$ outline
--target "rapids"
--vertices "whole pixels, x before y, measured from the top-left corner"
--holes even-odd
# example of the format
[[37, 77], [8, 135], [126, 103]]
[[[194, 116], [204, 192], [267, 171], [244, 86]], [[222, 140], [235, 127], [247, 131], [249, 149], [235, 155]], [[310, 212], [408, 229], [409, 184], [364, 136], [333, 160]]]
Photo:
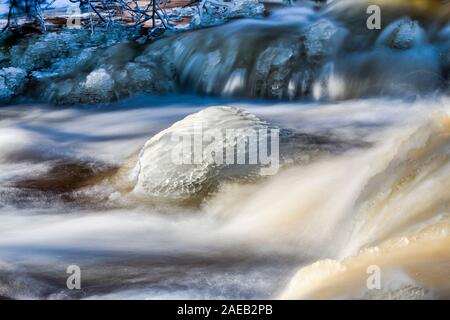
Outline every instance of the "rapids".
[[[216, 27], [174, 34], [150, 43], [103, 45], [93, 51], [89, 44], [75, 44], [75, 52], [85, 54], [78, 60], [65, 49], [60, 57], [44, 44], [59, 40], [56, 35], [16, 43], [7, 55], [11, 66], [0, 69], [0, 80], [7, 105], [0, 107], [0, 298], [29, 299], [202, 299], [207, 298], [268, 299], [450, 299], [450, 100], [448, 94], [450, 64], [449, 7], [437, 1], [375, 1], [384, 9], [383, 30], [370, 32], [365, 29], [366, 0], [337, 0], [318, 10], [308, 4], [274, 11], [268, 17], [236, 20]], [[167, 162], [174, 145], [169, 133], [191, 132], [200, 118], [207, 130], [237, 128], [280, 128], [280, 168], [276, 175], [259, 176], [247, 168], [229, 179], [228, 172], [206, 161], [197, 167], [186, 165], [181, 168]], [[81, 290], [66, 289], [67, 267], [74, 264], [81, 268]], [[374, 266], [381, 271], [381, 289], [367, 288], [368, 270]], [[48, 61], [29, 56], [39, 48]], [[73, 44], [69, 35], [59, 46]], [[17, 79], [32, 81], [21, 88]], [[54, 104], [73, 104], [63, 108]]]
[[[234, 101], [232, 105], [245, 109], [270, 123], [309, 135], [320, 136], [325, 134], [350, 143], [336, 151], [313, 139], [302, 143], [311, 147], [297, 149], [300, 155], [312, 159], [283, 168], [279, 174], [249, 183], [236, 181], [227, 182], [197, 205], [176, 204], [127, 196], [128, 191], [118, 190], [116, 176], [122, 164], [133, 160], [150, 135], [213, 102], [184, 96], [183, 103], [158, 98], [150, 109], [141, 99], [125, 110], [120, 106], [107, 109], [54, 109], [43, 106], [6, 107], [2, 109], [1, 132], [2, 139], [0, 217], [1, 296], [12, 298], [329, 298], [354, 297], [439, 298], [448, 297], [448, 258], [449, 122], [448, 98], [440, 98], [410, 102], [380, 99], [330, 104], [300, 104], [293, 103], [263, 104]], [[364, 290], [367, 264], [376, 264], [385, 268], [386, 287], [376, 292]], [[85, 273], [83, 291], [76, 292], [65, 289], [65, 268], [72, 264], [79, 265]]]

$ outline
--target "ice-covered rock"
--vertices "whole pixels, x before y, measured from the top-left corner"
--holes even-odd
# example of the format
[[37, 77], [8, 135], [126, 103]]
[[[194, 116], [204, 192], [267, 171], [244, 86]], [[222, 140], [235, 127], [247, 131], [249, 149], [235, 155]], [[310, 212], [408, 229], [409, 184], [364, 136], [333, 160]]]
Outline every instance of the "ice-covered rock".
[[321, 19], [306, 27], [302, 37], [306, 57], [309, 62], [319, 62], [323, 59], [334, 55], [339, 49], [347, 33], [347, 31], [334, 23], [326, 19]]
[[256, 61], [256, 73], [255, 75], [256, 81], [259, 85], [258, 90], [262, 96], [282, 98], [288, 84], [289, 76], [292, 71], [292, 59], [296, 56], [297, 50], [295, 50], [295, 46], [278, 46], [276, 47], [270, 47], [261, 52]]
[[70, 73], [75, 73], [79, 72], [88, 65], [91, 60], [94, 60], [95, 53], [96, 53], [98, 49], [90, 47], [82, 50], [75, 56], [59, 58], [54, 61], [48, 68], [35, 71], [31, 73], [32, 77], [40, 81], [48, 79], [54, 77], [60, 77], [66, 75]]
[[18, 68], [12, 67], [9, 67], [0, 69], [0, 103], [8, 102], [11, 98], [21, 93], [24, 87], [24, 83], [26, 79], [27, 73], [23, 70]]
[[42, 84], [41, 85], [49, 84], [43, 88], [43, 92], [40, 96], [41, 99], [53, 101], [53, 103], [66, 105], [79, 104], [86, 104], [107, 103], [113, 101], [116, 97], [114, 89], [115, 81], [105, 68], [98, 68], [83, 76], [78, 75], [73, 78], [69, 77], [55, 80], [50, 79]]
[[167, 93], [175, 90], [175, 85], [174, 78], [168, 76], [162, 68], [142, 63], [136, 61], [127, 63], [122, 71], [117, 72], [115, 75], [115, 91], [118, 97], [126, 97], [131, 95], [140, 93], [157, 94]]
[[[289, 99], [303, 98], [311, 94], [313, 79], [320, 73], [320, 69], [328, 60], [332, 60], [338, 52], [347, 34], [347, 30], [330, 20], [325, 18], [318, 20], [314, 14], [304, 9], [298, 13], [296, 8], [294, 14], [289, 11], [280, 15], [280, 21], [285, 21], [286, 26], [277, 27], [277, 19], [273, 18], [269, 26], [254, 20], [247, 20], [227, 26], [223, 26], [186, 34], [181, 36], [169, 45], [170, 50], [181, 85], [201, 93], [224, 95], [244, 95], [250, 97]], [[293, 14], [286, 18], [285, 14]], [[306, 14], [307, 18], [302, 19]]]
[[[235, 133], [239, 139], [259, 130], [270, 130], [270, 126], [255, 116], [241, 109], [230, 107], [210, 107], [188, 116], [150, 139], [141, 150], [137, 164], [131, 171], [129, 178], [134, 186], [134, 194], [184, 200], [206, 195], [211, 192], [217, 187], [219, 182], [231, 177], [250, 177], [260, 173], [260, 166], [256, 164], [249, 164], [250, 160], [243, 164], [237, 164], [237, 157], [231, 161], [226, 159], [231, 155], [226, 150], [235, 150], [238, 140], [227, 138], [226, 134]], [[238, 157], [242, 155], [249, 157], [249, 147], [245, 151], [233, 153]]]
[[160, 94], [168, 93], [174, 91], [176, 87], [176, 76], [173, 64], [173, 59], [168, 55], [171, 48], [170, 43], [167, 39], [161, 39], [151, 44], [137, 57], [132, 61], [125, 64], [123, 68], [120, 68], [114, 72], [115, 87], [115, 91], [118, 97], [126, 97], [137, 93]]
[[250, 17], [261, 15], [264, 13], [264, 5], [257, 0], [236, 0], [232, 1], [208, 0], [202, 0], [199, 5], [199, 13], [194, 16], [192, 23], [198, 26], [208, 26], [220, 24], [227, 20], [235, 18]]
[[88, 41], [84, 41], [85, 47], [90, 47], [92, 46], [104, 48], [109, 47], [113, 45], [125, 42], [131, 39], [137, 38], [139, 35], [139, 28], [131, 28], [124, 26], [116, 25], [106, 30], [99, 30], [83, 38]]
[[256, 62], [256, 69], [258, 73], [262, 76], [267, 76], [272, 66], [273, 67], [279, 67], [285, 65], [294, 55], [294, 50], [289, 47], [269, 47], [262, 52], [259, 56]]
[[87, 98], [86, 102], [93, 103], [98, 103], [107, 102], [113, 100], [113, 96], [114, 81], [109, 73], [103, 68], [100, 68], [93, 71], [87, 75], [86, 80], [82, 85], [84, 89], [85, 94]]
[[264, 5], [258, 0], [235, 0], [230, 2], [234, 3], [230, 13], [231, 17], [251, 17], [263, 14], [264, 12]]
[[29, 71], [47, 67], [52, 64], [54, 60], [65, 56], [77, 54], [81, 46], [84, 33], [70, 32], [50, 32], [43, 35], [35, 36], [29, 38], [12, 47], [10, 51], [11, 53], [11, 63], [12, 65], [23, 69]]
[[[174, 91], [176, 87], [176, 77], [171, 71], [170, 62], [160, 55], [161, 51], [146, 52], [133, 60], [133, 53], [123, 57], [123, 61], [117, 61], [103, 51], [84, 49], [81, 53], [88, 51], [82, 56], [64, 59], [56, 63], [51, 68], [31, 73], [33, 77], [40, 81], [38, 93], [40, 99], [55, 103], [68, 105], [80, 103], [84, 104], [109, 103], [119, 99], [142, 93], [153, 94], [161, 94]], [[106, 61], [117, 62], [113, 64], [107, 64]]]
[[254, 80], [256, 93], [261, 96], [271, 98], [287, 98], [292, 99], [306, 96], [312, 92], [313, 79], [317, 77], [320, 72], [320, 68], [335, 56], [339, 50], [347, 33], [346, 29], [339, 26], [327, 19], [324, 18], [307, 24], [302, 31], [300, 35], [300, 42], [297, 38], [289, 37], [284, 39], [278, 40], [269, 47], [265, 48], [256, 58]]
[[113, 45], [133, 38], [136, 32], [129, 29], [117, 27], [106, 31], [99, 31], [92, 34], [87, 30], [80, 30], [66, 29], [55, 32], [48, 32], [41, 35], [34, 35], [21, 39], [14, 45], [10, 48], [11, 66], [22, 68], [27, 71], [33, 71], [50, 68], [51, 69], [53, 64], [58, 63], [59, 65], [64, 64], [64, 59], [78, 59], [77, 56], [84, 56], [87, 52], [83, 51], [84, 49], [95, 48], [105, 48]]
[[426, 40], [426, 34], [424, 30], [420, 27], [419, 23], [408, 18], [404, 18], [396, 21], [387, 26], [383, 32], [382, 32], [377, 41], [377, 45], [384, 45], [394, 49], [409, 49], [416, 46], [423, 44]]

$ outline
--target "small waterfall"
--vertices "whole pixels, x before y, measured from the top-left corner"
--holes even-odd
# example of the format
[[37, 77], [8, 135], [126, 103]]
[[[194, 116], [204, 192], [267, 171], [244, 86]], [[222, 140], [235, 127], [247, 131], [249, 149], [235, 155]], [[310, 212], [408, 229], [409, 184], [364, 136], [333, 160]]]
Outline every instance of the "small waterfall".
[[[12, 69], [3, 70], [3, 77], [8, 78], [8, 87], [27, 96], [60, 104], [109, 102], [138, 94], [161, 94], [188, 92], [211, 96], [288, 100], [342, 100], [378, 96], [417, 97], [447, 90], [450, 77], [450, 45], [449, 28], [450, 6], [432, 0], [420, 1], [397, 0], [392, 2], [380, 0], [373, 2], [380, 5], [382, 14], [382, 30], [368, 30], [366, 9], [373, 1], [334, 1], [319, 9], [304, 3], [291, 7], [270, 11], [267, 17], [239, 19], [218, 26], [168, 35], [160, 39], [142, 44], [135, 41], [108, 45], [109, 41], [97, 36], [89, 41], [84, 41], [90, 36], [82, 32], [65, 31], [22, 39], [10, 48], [9, 53]], [[17, 79], [31, 78], [25, 88], [17, 87]], [[127, 37], [127, 31], [111, 37]]]
[[416, 14], [416, 7], [404, 1], [390, 3], [379, 1], [383, 14], [383, 30], [367, 30], [366, 23], [367, 14], [361, 11], [366, 1], [338, 1], [318, 11], [311, 6], [305, 5], [275, 11], [268, 18], [239, 20], [222, 26], [180, 35], [166, 40], [165, 54], [173, 64], [173, 68], [179, 76], [179, 88], [209, 95], [230, 96], [243, 96], [251, 98], [336, 100], [381, 95], [406, 96], [430, 93], [445, 87], [445, 66], [439, 61], [448, 53], [441, 51], [447, 40], [435, 36], [445, 27], [446, 18], [441, 17], [440, 24], [430, 24], [427, 17]]

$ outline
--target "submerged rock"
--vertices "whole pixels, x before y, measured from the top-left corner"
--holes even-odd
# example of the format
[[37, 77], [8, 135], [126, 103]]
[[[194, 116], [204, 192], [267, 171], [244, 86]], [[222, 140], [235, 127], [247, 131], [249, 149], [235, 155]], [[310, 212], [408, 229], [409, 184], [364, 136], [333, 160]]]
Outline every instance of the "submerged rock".
[[[226, 134], [237, 134], [238, 139], [243, 139], [248, 135], [264, 130], [275, 129], [253, 115], [243, 110], [231, 107], [210, 107], [187, 117], [151, 138], [141, 150], [137, 164], [131, 171], [130, 178], [134, 187], [134, 194], [184, 200], [203, 196], [215, 190], [220, 182], [226, 181], [227, 178], [237, 177], [243, 179], [259, 175], [261, 166], [255, 163], [249, 164], [250, 160], [244, 164], [237, 163], [240, 156], [249, 157], [249, 148], [245, 148], [245, 152], [232, 151], [239, 158], [228, 159], [231, 153], [226, 150], [235, 150], [238, 144], [236, 139], [226, 138]], [[258, 143], [258, 136], [256, 141], [251, 141]]]
[[9, 67], [0, 69], [0, 103], [4, 103], [9, 101], [13, 97], [21, 93], [24, 87], [27, 74], [23, 69], [12, 67]]

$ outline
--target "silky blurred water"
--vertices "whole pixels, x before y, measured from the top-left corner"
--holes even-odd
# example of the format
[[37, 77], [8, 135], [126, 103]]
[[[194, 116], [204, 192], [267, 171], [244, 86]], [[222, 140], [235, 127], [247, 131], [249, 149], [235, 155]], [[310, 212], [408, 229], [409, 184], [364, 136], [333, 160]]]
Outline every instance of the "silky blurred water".
[[[154, 203], [138, 203], [114, 197], [114, 188], [105, 181], [78, 188], [74, 187], [73, 177], [81, 177], [86, 167], [97, 173], [116, 168], [138, 151], [151, 136], [187, 115], [211, 105], [231, 105], [243, 108], [276, 125], [307, 134], [328, 134], [348, 141], [357, 139], [372, 144], [382, 139], [384, 130], [406, 124], [444, 103], [438, 100], [428, 105], [424, 100], [412, 103], [383, 99], [324, 104], [251, 102], [208, 99], [191, 96], [164, 97], [143, 97], [101, 108], [56, 108], [48, 106], [28, 105], [5, 107], [0, 110], [0, 295], [8, 298], [271, 298], [279, 294], [299, 266], [325, 256], [328, 250], [313, 252], [292, 240], [283, 240], [284, 229], [271, 230], [280, 237], [251, 240], [246, 230], [253, 220], [244, 220], [248, 226], [233, 228], [234, 218], [221, 216], [221, 192], [198, 208]], [[82, 291], [71, 291], [66, 288], [66, 268], [70, 265], [80, 265], [82, 272]]]

